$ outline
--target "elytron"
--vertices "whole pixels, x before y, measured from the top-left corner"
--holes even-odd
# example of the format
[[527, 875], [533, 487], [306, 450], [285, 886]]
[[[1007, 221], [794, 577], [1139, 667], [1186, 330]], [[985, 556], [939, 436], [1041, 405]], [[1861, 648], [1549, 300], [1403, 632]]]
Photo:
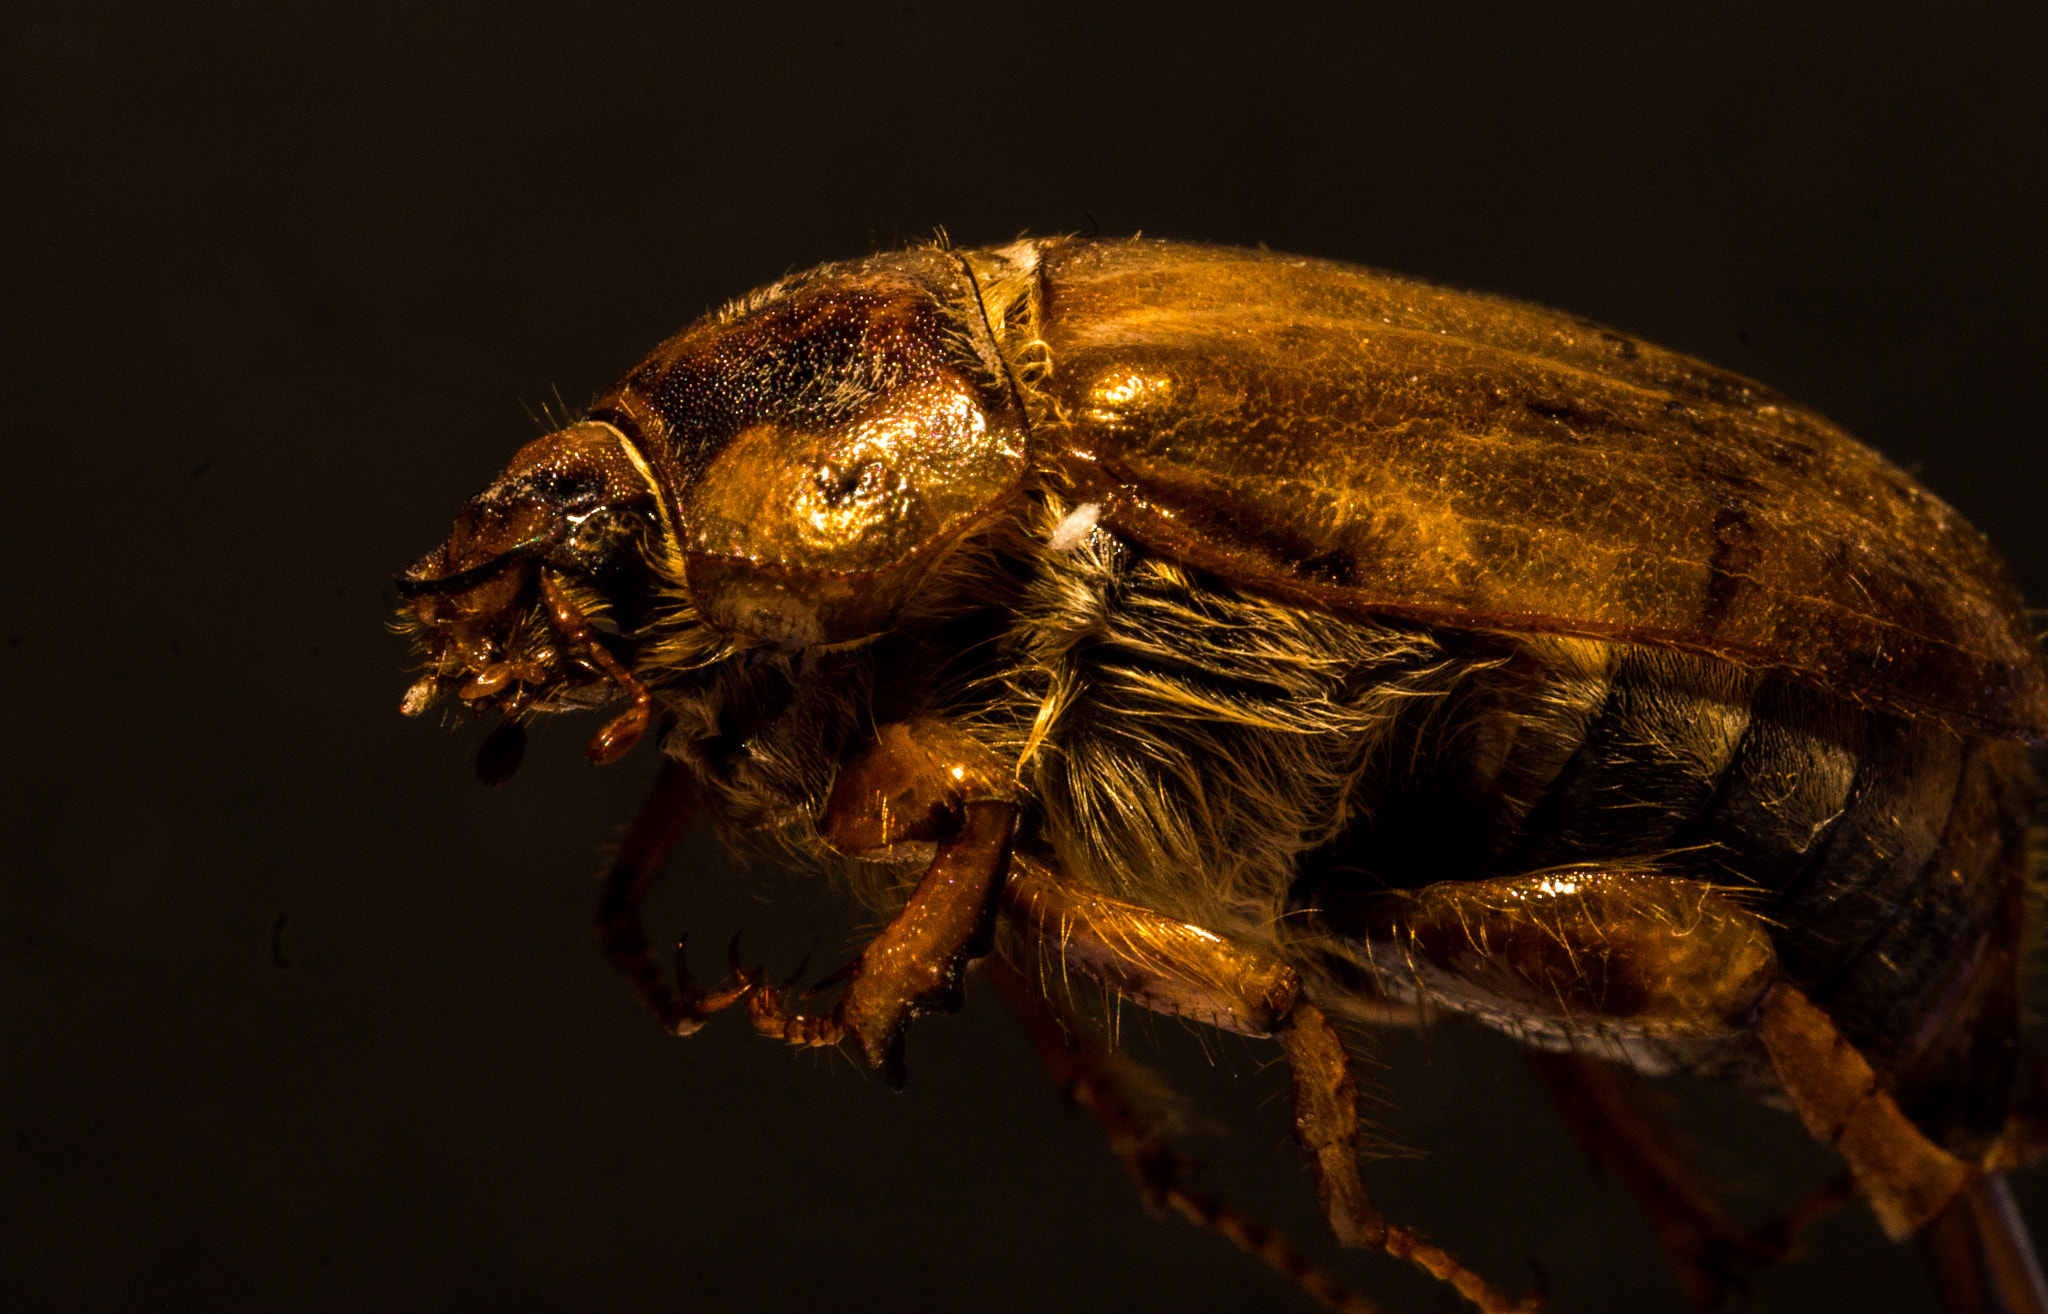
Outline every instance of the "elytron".
[[[1586, 1146], [1641, 1198], [1690, 1295], [1708, 1304], [1785, 1250], [1829, 1196], [1793, 1204], [1775, 1231], [1738, 1233], [1685, 1172], [1621, 1073], [1712, 1072], [1792, 1111], [1845, 1161], [1849, 1184], [1895, 1240], [1921, 1236], [1950, 1297], [1982, 1278], [2012, 1310], [2045, 1308], [2001, 1173], [2033, 1156], [2039, 1127], [2018, 1101], [2018, 981], [2032, 788], [2024, 747], [2048, 740], [2048, 676], [2003, 563], [1956, 513], [1826, 420], [1757, 384], [1576, 318], [1320, 260], [1166, 242], [1047, 239], [971, 251], [926, 247], [818, 268], [743, 297], [667, 340], [575, 422], [524, 447], [398, 584], [425, 663], [403, 706], [415, 715], [445, 696], [500, 718], [478, 761], [489, 780], [516, 767], [522, 725], [542, 713], [615, 708], [589, 747], [602, 763], [653, 737], [665, 761], [605, 887], [603, 942], [668, 1029], [685, 1035], [728, 1006], [793, 1045], [842, 1044], [900, 1084], [907, 1021], [960, 1003], [963, 969], [980, 959], [1067, 1091], [1103, 1122], [1147, 1197], [1227, 1234], [1334, 1308], [1366, 1307], [1269, 1231], [1187, 1187], [1059, 983], [1080, 977], [1135, 1005], [1279, 1043], [1290, 1065], [1296, 1130], [1337, 1238], [1414, 1261], [1488, 1312], [1529, 1307], [1371, 1206], [1358, 1167], [1354, 1085], [1332, 1018], [1377, 1026], [1467, 1015], [1524, 1041]], [[714, 992], [656, 970], [637, 913], [648, 883], [700, 807], [735, 841], [769, 833], [846, 874], [889, 921], [815, 1006], [739, 964]]]

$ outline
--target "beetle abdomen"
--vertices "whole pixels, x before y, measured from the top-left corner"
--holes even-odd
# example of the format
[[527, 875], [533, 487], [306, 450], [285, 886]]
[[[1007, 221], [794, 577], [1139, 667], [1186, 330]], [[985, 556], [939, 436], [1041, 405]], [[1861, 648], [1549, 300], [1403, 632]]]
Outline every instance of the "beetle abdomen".
[[[1522, 659], [1486, 677], [1493, 700], [1473, 699], [1472, 751], [1404, 787], [1350, 838], [1343, 858], [1365, 875], [1324, 879], [1307, 901], [1327, 908], [1340, 925], [1346, 895], [1448, 879], [1490, 879], [1577, 865], [1660, 871], [1726, 888], [1769, 921], [1784, 976], [1830, 1013], [1848, 1040], [1893, 1084], [1907, 1112], [1944, 1143], [1979, 1148], [1999, 1131], [2011, 1082], [2029, 786], [2020, 745], [1960, 735], [1937, 722], [1909, 720], [1717, 662], [1651, 649], [1555, 640], [1528, 646]], [[1445, 844], [1468, 866], [1457, 875], [1428, 860], [1429, 838], [1417, 826], [1486, 839]], [[1619, 1053], [1654, 1061], [1656, 1049], [1622, 1046]], [[1733, 1053], [1690, 1059], [1741, 1063]]]

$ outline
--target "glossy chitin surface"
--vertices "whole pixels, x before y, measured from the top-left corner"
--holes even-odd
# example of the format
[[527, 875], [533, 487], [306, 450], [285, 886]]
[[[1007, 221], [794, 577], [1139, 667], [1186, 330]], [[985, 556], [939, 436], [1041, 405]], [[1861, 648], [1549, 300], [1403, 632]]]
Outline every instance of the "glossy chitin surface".
[[[404, 710], [448, 693], [505, 717], [478, 757], [485, 780], [509, 774], [527, 716], [623, 699], [588, 751], [609, 762], [654, 728], [693, 784], [666, 771], [606, 886], [605, 946], [667, 1028], [682, 1034], [742, 999], [758, 1031], [801, 1046], [855, 1042], [893, 1084], [910, 1018], [958, 1005], [964, 965], [991, 950], [1048, 989], [1075, 973], [1142, 1007], [1281, 1042], [1294, 1066], [1296, 1128], [1335, 1233], [1410, 1257], [1490, 1311], [1513, 1307], [1472, 1273], [1373, 1214], [1356, 1179], [1354, 1091], [1320, 1005], [1368, 1019], [1462, 1011], [1541, 1047], [1587, 1047], [1645, 1070], [1713, 1072], [1779, 1088], [1849, 1163], [1895, 1236], [1924, 1227], [2002, 1144], [2013, 1081], [2030, 779], [2019, 740], [2048, 741], [2048, 675], [2001, 561], [1950, 509], [1825, 420], [1746, 380], [1564, 315], [1325, 262], [1215, 247], [1054, 239], [965, 252], [926, 248], [817, 268], [741, 299], [666, 342], [572, 427], [528, 447], [400, 584], [429, 662]], [[700, 795], [729, 831], [764, 829], [878, 869], [870, 900], [897, 909], [819, 1007], [736, 962], [732, 989], [668, 988], [650, 961], [637, 903], [679, 829], [659, 814]], [[1155, 1200], [1177, 1188], [1139, 1172]]]
[[1042, 336], [1050, 350], [1048, 459], [1062, 463], [1082, 494], [1107, 499], [1106, 522], [1151, 546], [1245, 583], [1332, 606], [1471, 628], [1566, 633], [1687, 649], [1793, 675], [1835, 692], [2007, 738], [2048, 736], [2048, 683], [2002, 561], [1951, 509], [1826, 420], [1747, 380], [1582, 321], [1506, 300], [1457, 293], [1344, 265], [1257, 252], [1145, 242], [1046, 244]]
[[690, 592], [705, 619], [722, 628], [792, 646], [857, 638], [879, 630], [943, 549], [1018, 491], [1025, 472], [1024, 430], [962, 263], [943, 251], [918, 250], [811, 272], [765, 290], [665, 343], [592, 410], [633, 433], [675, 496]]

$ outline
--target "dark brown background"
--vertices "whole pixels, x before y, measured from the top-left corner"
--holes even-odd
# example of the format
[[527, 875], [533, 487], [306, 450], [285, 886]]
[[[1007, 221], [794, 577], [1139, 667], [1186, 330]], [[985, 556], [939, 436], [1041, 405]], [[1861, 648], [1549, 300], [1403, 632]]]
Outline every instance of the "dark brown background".
[[[1144, 1215], [1090, 1126], [1063, 1113], [992, 999], [915, 1028], [909, 1094], [752, 1038], [734, 1017], [684, 1045], [659, 1036], [594, 952], [591, 875], [651, 766], [583, 767], [580, 723], [539, 736], [521, 777], [493, 793], [468, 779], [474, 736], [397, 718], [406, 651], [387, 631], [390, 574], [429, 545], [558, 396], [579, 403], [706, 306], [795, 268], [948, 231], [963, 243], [1085, 229], [1243, 243], [1364, 262], [1564, 307], [1759, 377], [1822, 409], [1923, 476], [2005, 547], [2031, 597], [2048, 600], [2043, 397], [2048, 30], [2038, 6], [1476, 4], [1435, 0], [1256, 16], [1232, 6], [794, 7], [747, 18], [680, 5], [328, 6], [13, 8], [0, 31], [4, 419], [4, 884], [0, 884], [0, 1302], [12, 1308], [883, 1309], [1308, 1309], [1222, 1242]], [[1382, 1202], [1510, 1284], [1541, 1256], [1566, 1311], [1679, 1307], [1634, 1210], [1591, 1178], [1512, 1051], [1483, 1034], [1377, 1043], [1387, 1139], [1427, 1153], [1374, 1166]], [[1133, 1021], [1126, 1032], [1231, 1132], [1192, 1141], [1218, 1189], [1313, 1242], [1312, 1194], [1288, 1146], [1268, 1049]], [[745, 880], [697, 847], [662, 917], [693, 928], [707, 969], [738, 925], [772, 965], [838, 961], [843, 915], [831, 897], [769, 871]], [[1916, 1261], [1856, 1213], [1824, 1225], [1806, 1262], [1764, 1280], [1767, 1310], [1927, 1309]], [[1717, 1174], [1751, 1216], [1827, 1171], [1793, 1126], [1712, 1092], [1682, 1092]], [[1408, 1312], [1449, 1303], [1384, 1260], [1337, 1256], [1346, 1274]]]

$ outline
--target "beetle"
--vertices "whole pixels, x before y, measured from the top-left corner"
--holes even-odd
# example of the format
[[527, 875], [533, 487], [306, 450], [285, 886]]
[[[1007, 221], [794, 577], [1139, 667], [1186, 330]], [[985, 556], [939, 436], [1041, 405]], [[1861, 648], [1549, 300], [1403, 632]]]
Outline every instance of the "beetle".
[[[803, 1047], [845, 1043], [898, 1085], [909, 1020], [960, 1005], [965, 967], [981, 960], [1067, 1092], [1101, 1119], [1147, 1198], [1230, 1235], [1336, 1308], [1350, 1298], [1276, 1236], [1190, 1189], [1056, 983], [1077, 976], [1142, 1007], [1280, 1043], [1290, 1065], [1295, 1129], [1337, 1238], [1414, 1261], [1490, 1312], [1518, 1303], [1370, 1203], [1358, 1172], [1355, 1085], [1332, 1018], [1378, 1024], [1467, 1015], [1525, 1041], [1576, 1133], [1644, 1202], [1690, 1293], [1710, 1304], [1828, 1202], [1797, 1208], [1775, 1240], [1735, 1234], [1632, 1105], [1618, 1070], [1715, 1072], [1792, 1111], [1845, 1159], [1853, 1184], [1893, 1239], [1927, 1235], [1956, 1283], [1985, 1266], [2015, 1309], [2044, 1307], [2000, 1173], [2032, 1157], [2040, 1132], [2014, 1101], [2032, 744], [2048, 741], [2048, 674], [2002, 561], [1955, 512], [1825, 419], [1758, 384], [1577, 318], [1328, 261], [1169, 242], [1054, 239], [969, 250], [923, 247], [817, 268], [743, 297], [668, 339], [575, 422], [524, 447], [397, 585], [425, 662], [402, 707], [416, 715], [445, 695], [501, 719], [478, 757], [486, 780], [510, 773], [532, 716], [617, 706], [588, 748], [599, 764], [656, 735], [665, 762], [610, 871], [600, 911], [605, 949], [672, 1033], [742, 1005], [759, 1031]], [[888, 920], [816, 1011], [739, 962], [716, 991], [656, 970], [637, 911], [650, 881], [701, 805], [732, 838], [769, 832], [848, 871]]]

